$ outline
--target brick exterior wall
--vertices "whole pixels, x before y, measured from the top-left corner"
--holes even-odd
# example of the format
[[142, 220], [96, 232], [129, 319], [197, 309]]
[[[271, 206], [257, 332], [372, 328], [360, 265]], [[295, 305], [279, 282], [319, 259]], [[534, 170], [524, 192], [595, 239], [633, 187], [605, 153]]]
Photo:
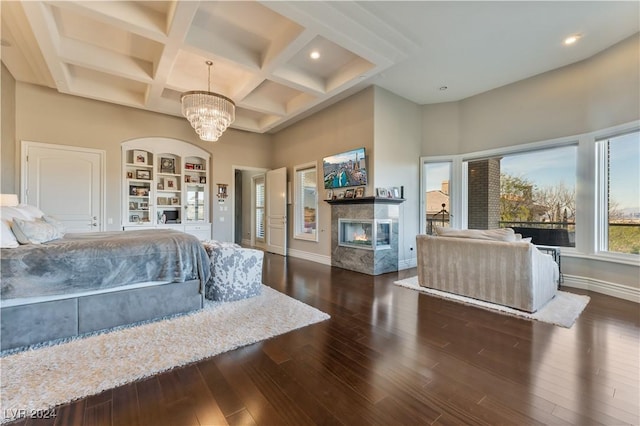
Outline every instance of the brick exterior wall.
[[468, 162], [468, 229], [495, 229], [499, 227], [500, 213], [500, 158], [494, 158], [490, 159]]

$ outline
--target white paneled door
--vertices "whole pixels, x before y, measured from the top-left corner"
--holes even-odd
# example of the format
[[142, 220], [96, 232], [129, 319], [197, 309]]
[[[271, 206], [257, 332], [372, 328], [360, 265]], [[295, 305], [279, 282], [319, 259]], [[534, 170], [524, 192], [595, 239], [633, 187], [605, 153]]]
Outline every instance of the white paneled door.
[[68, 232], [95, 232], [104, 230], [103, 210], [104, 188], [104, 151], [76, 147], [28, 142], [22, 142], [22, 202], [35, 206], [47, 214], [63, 222]]
[[266, 249], [270, 252], [286, 256], [287, 246], [287, 201], [286, 197], [287, 189], [286, 168], [279, 168], [281, 169], [271, 170], [266, 173], [266, 185], [267, 199], [266, 212], [267, 216]]

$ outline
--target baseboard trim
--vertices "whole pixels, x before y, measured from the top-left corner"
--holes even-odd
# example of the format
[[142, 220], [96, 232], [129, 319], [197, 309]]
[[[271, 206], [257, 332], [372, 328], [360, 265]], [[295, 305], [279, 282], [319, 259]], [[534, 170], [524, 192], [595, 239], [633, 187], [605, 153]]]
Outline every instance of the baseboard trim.
[[583, 289], [600, 293], [630, 301], [637, 303], [640, 303], [640, 288], [637, 288], [615, 283], [595, 279], [591, 278], [564, 274], [564, 281], [563, 286]]
[[287, 252], [289, 256], [290, 256], [307, 260], [326, 265], [331, 266], [331, 257], [329, 256], [321, 255], [300, 250], [294, 249], [289, 248]]
[[417, 258], [411, 258], [409, 259], [399, 260], [398, 265], [398, 270], [402, 270], [409, 269], [417, 267]]

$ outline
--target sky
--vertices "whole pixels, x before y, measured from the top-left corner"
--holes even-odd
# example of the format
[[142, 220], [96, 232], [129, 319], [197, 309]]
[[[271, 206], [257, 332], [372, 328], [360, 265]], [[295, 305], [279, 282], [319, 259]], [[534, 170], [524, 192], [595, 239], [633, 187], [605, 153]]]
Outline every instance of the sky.
[[[501, 161], [501, 171], [528, 180], [539, 188], [555, 185], [562, 182], [568, 187], [575, 187], [577, 171], [576, 170], [577, 146], [566, 146], [557, 148], [504, 156]], [[640, 212], [640, 145], [637, 132], [610, 139], [610, 198], [617, 203], [619, 209], [629, 209]], [[442, 181], [450, 179], [450, 163], [427, 163], [426, 168], [426, 191], [440, 190]]]

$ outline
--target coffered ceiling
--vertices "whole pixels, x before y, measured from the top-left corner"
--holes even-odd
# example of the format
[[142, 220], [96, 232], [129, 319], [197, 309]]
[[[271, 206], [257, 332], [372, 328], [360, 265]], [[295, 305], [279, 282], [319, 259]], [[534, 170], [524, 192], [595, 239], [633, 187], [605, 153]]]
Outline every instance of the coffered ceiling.
[[[2, 60], [17, 80], [52, 87], [63, 93], [179, 116], [181, 92], [208, 89], [207, 59], [213, 61], [210, 89], [237, 102], [237, 118], [232, 127], [255, 132], [266, 132], [278, 129], [368, 85], [376, 84], [420, 104], [457, 100], [587, 58], [638, 31], [638, 2], [337, 2], [171, 1], [2, 1]], [[562, 38], [575, 33], [583, 37], [570, 49], [562, 45]], [[312, 50], [321, 54], [317, 60], [310, 57]]]

